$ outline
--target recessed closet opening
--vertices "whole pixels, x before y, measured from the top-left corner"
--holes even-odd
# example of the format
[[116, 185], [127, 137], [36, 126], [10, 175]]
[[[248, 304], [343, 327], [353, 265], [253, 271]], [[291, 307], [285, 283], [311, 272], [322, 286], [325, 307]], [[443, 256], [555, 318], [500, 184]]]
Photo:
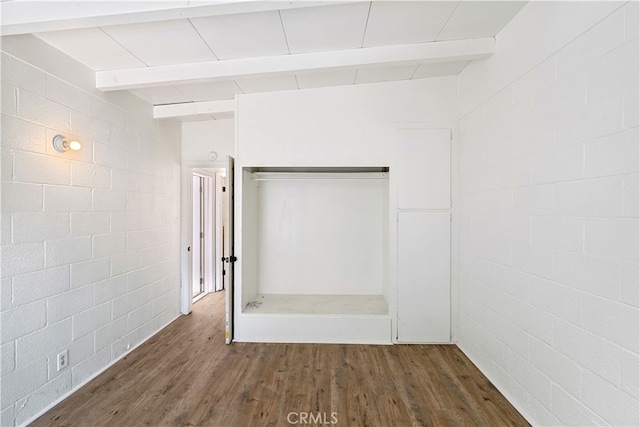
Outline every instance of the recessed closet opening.
[[388, 269], [389, 167], [330, 167], [290, 168], [244, 167], [243, 172], [243, 267], [242, 314], [331, 314], [388, 315], [389, 273]]

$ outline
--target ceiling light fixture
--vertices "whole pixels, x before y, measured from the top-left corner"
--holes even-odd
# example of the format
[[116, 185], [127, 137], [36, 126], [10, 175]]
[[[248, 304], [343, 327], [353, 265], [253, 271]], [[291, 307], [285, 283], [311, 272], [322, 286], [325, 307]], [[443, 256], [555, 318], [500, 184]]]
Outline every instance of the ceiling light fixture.
[[59, 152], [65, 152], [71, 150], [75, 151], [80, 150], [81, 146], [80, 142], [74, 140], [70, 140], [65, 137], [61, 135], [58, 135], [53, 138], [53, 145], [55, 149]]

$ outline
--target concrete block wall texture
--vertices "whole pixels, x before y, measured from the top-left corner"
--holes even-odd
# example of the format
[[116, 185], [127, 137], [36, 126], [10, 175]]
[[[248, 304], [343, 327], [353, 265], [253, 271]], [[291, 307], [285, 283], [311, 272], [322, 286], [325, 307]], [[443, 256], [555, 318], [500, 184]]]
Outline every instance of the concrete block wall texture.
[[[21, 425], [105, 368], [179, 315], [179, 226], [181, 125], [177, 122], [161, 123], [152, 119], [150, 105], [126, 95], [104, 95], [89, 87], [62, 79], [3, 50], [1, 71], [2, 85], [2, 209], [1, 374], [1, 426]], [[75, 138], [83, 144], [79, 152], [59, 153], [52, 148], [52, 137], [59, 134]], [[45, 45], [37, 45], [79, 74], [81, 83], [91, 71]], [[57, 354], [68, 349], [69, 367], [58, 371], [56, 364]]]
[[497, 55], [480, 64], [473, 64], [460, 74], [460, 190], [461, 198], [459, 346], [532, 423], [542, 425], [639, 425], [639, 384], [638, 183], [639, 178], [638, 77], [638, 2], [612, 3], [530, 2], [497, 38]]

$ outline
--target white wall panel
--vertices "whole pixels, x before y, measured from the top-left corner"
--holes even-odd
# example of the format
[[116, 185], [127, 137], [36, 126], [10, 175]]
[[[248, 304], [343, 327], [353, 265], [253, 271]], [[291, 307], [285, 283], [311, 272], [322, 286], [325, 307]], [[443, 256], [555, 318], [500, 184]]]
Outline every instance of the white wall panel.
[[449, 123], [455, 113], [455, 77], [444, 77], [413, 81], [316, 89], [240, 96], [238, 115], [238, 157], [244, 165], [291, 165], [322, 166], [330, 165], [353, 166], [385, 166], [396, 160], [395, 133], [401, 123]]
[[438, 212], [399, 212], [398, 218], [398, 342], [449, 342], [450, 338], [450, 215], [448, 210]]
[[[251, 179], [251, 174], [247, 171], [242, 171], [242, 202], [239, 206], [236, 204], [235, 218], [238, 218], [236, 224], [241, 224], [242, 234], [241, 250], [236, 246], [237, 253], [241, 253], [240, 260], [241, 269], [236, 268], [234, 275], [237, 286], [238, 281], [237, 277], [242, 277], [242, 288], [241, 298], [239, 298], [240, 292], [236, 292], [236, 299], [241, 299], [242, 302], [241, 307], [246, 307], [247, 303], [255, 299], [259, 292], [258, 285], [259, 258], [258, 256], [259, 234], [258, 193], [258, 183]], [[235, 290], [239, 289], [238, 285]]]
[[403, 209], [449, 209], [451, 201], [451, 191], [450, 187], [451, 175], [451, 160], [450, 129], [403, 129], [398, 131], [398, 164], [397, 168], [398, 180], [398, 208]]
[[260, 294], [307, 294], [380, 295], [383, 290], [383, 264], [388, 261], [383, 259], [383, 231], [385, 222], [383, 217], [384, 181], [366, 179], [306, 179], [296, 180], [265, 181], [260, 183], [257, 211], [259, 224], [258, 249], [259, 256], [258, 277]]
[[217, 161], [221, 161], [228, 155], [234, 155], [234, 120], [211, 120], [207, 121], [182, 123], [182, 162], [211, 162], [209, 155], [211, 151], [217, 152]]

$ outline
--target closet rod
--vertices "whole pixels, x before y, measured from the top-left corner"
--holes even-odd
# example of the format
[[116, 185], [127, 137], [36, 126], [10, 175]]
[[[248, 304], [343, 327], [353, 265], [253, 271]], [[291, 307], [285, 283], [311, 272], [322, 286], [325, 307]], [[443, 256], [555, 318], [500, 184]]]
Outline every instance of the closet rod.
[[253, 175], [253, 181], [291, 180], [388, 180], [388, 173], [371, 173], [373, 172], [357, 173], [350, 172], [344, 173], [293, 173], [271, 172], [255, 172]]

